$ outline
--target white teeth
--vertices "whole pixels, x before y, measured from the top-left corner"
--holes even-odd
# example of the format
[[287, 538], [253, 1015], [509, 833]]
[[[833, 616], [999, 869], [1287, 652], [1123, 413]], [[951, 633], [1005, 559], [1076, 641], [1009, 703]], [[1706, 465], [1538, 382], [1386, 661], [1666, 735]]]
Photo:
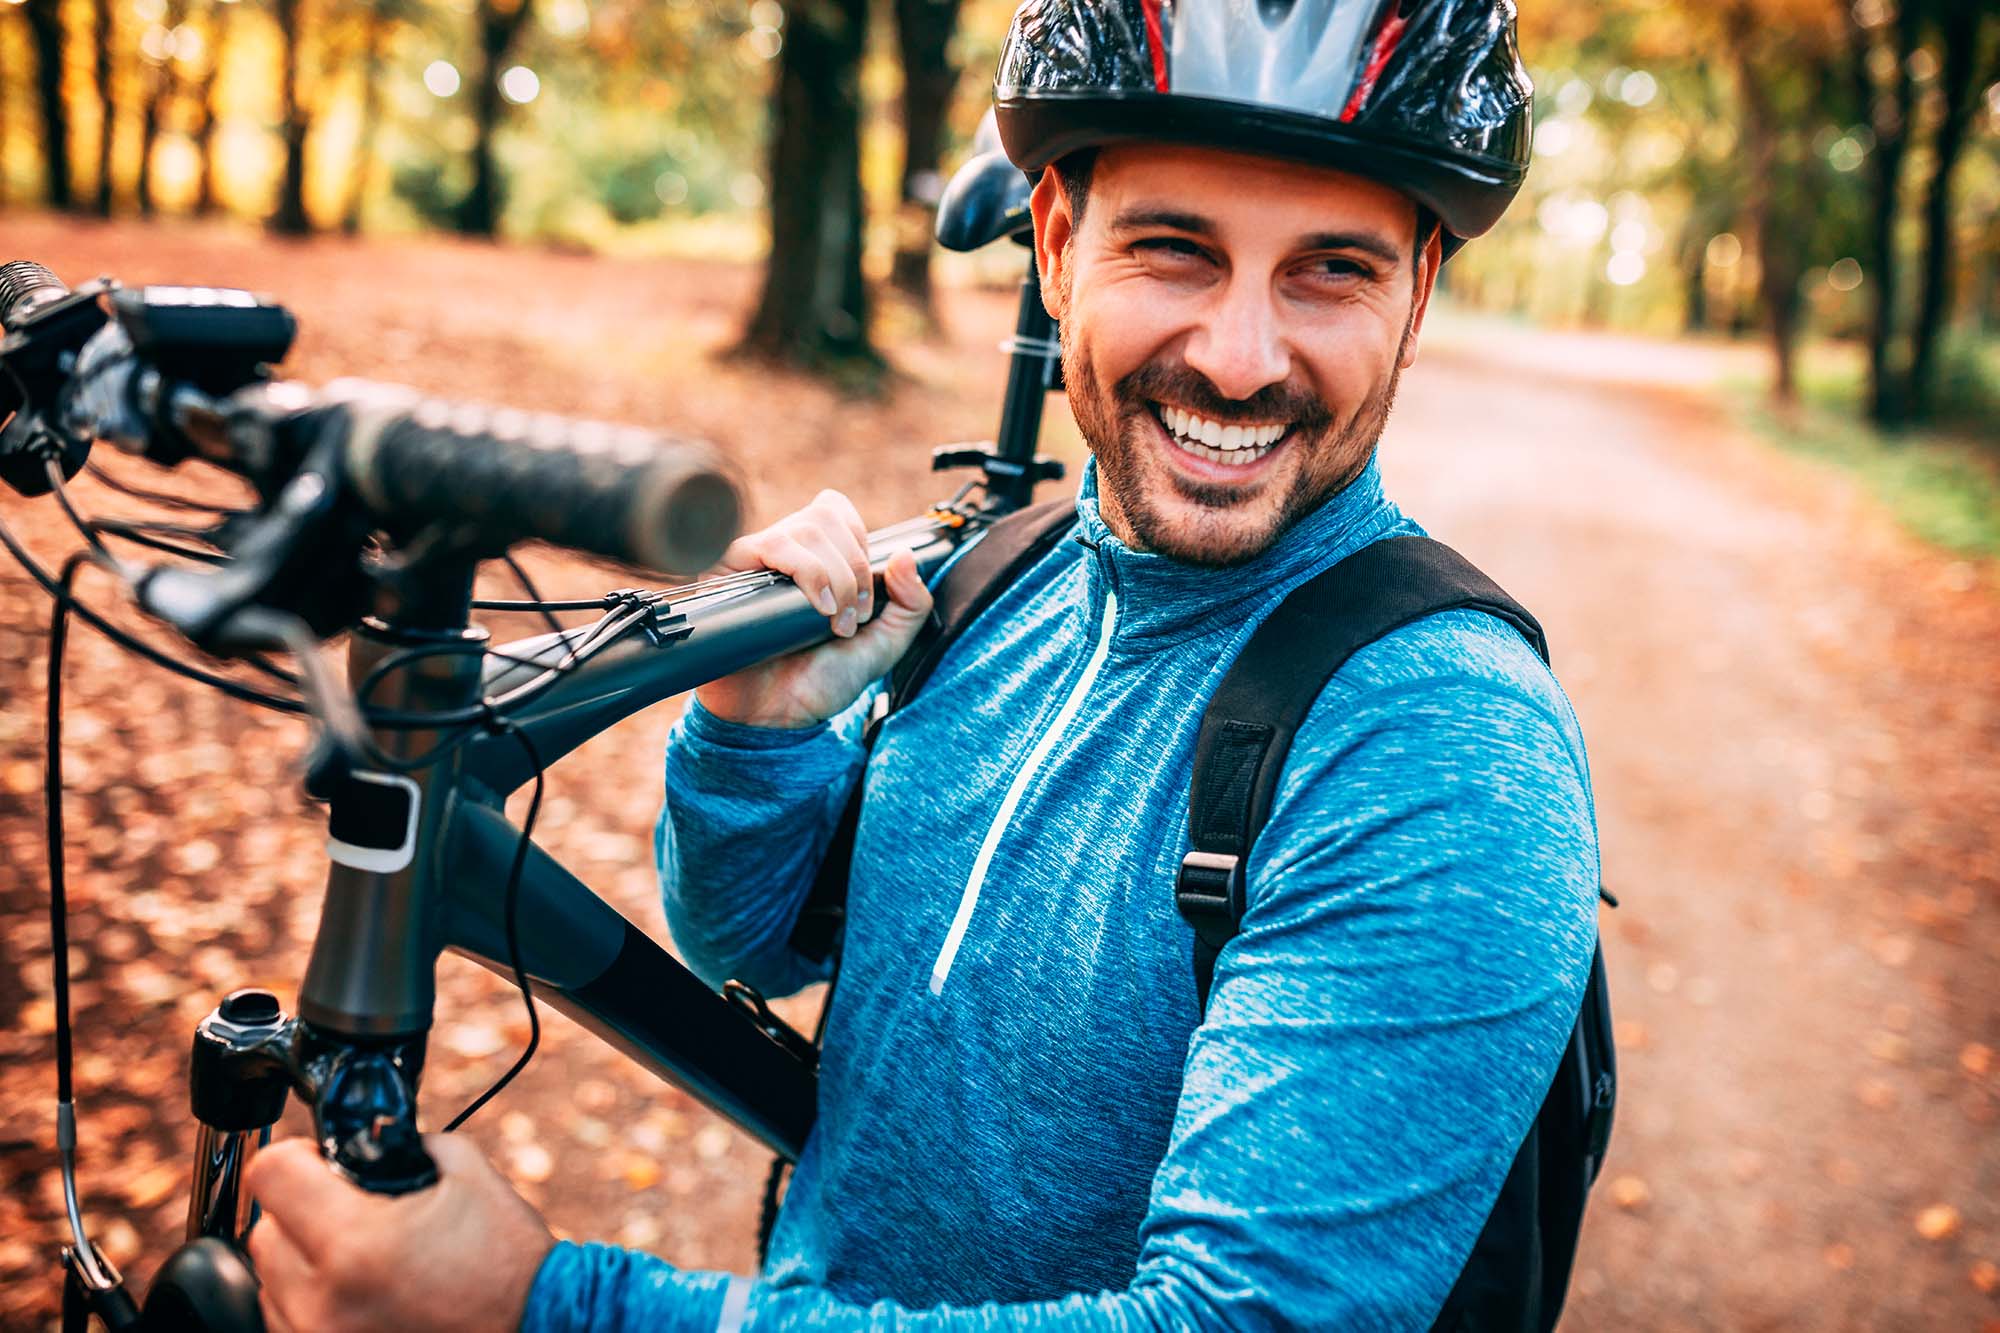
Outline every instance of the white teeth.
[[1285, 435], [1289, 428], [1287, 422], [1252, 426], [1224, 425], [1198, 416], [1183, 409], [1160, 403], [1157, 412], [1177, 444], [1190, 453], [1230, 463], [1248, 462], [1265, 452]]

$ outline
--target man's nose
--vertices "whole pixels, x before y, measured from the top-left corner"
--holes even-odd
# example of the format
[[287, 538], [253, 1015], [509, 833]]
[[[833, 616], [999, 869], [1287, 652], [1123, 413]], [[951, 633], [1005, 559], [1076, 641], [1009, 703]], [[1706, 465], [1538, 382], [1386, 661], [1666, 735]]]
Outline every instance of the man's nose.
[[1230, 399], [1244, 399], [1269, 385], [1283, 382], [1291, 372], [1291, 353], [1269, 292], [1252, 283], [1239, 280], [1228, 283], [1218, 302], [1190, 337], [1184, 356], [1187, 365], [1205, 375], [1219, 392]]

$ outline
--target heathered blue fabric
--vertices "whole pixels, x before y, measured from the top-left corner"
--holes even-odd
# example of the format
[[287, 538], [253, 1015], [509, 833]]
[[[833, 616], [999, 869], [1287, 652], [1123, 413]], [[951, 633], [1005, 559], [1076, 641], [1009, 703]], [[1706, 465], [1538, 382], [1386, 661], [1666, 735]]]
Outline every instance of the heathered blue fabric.
[[[792, 1181], [765, 1274], [732, 1302], [752, 1330], [1424, 1329], [1442, 1304], [1553, 1074], [1580, 1002], [1596, 932], [1597, 845], [1582, 739], [1557, 683], [1517, 634], [1478, 612], [1439, 614], [1357, 653], [1328, 686], [1301, 727], [1250, 867], [1244, 928], [1222, 953], [1207, 1021], [1198, 1023], [1188, 931], [1170, 891], [1187, 838], [1188, 779], [1200, 711], [1253, 628], [1295, 584], [1369, 542], [1418, 529], [1384, 498], [1374, 466], [1249, 565], [1213, 571], [1130, 550], [1104, 527], [1087, 470], [1076, 541], [1063, 541], [956, 643], [924, 690], [886, 724], [867, 772], [843, 969], [826, 1038], [818, 1122]], [[671, 932], [697, 973], [786, 993], [822, 975], [787, 948], [789, 929], [863, 757], [857, 738], [868, 698], [828, 725], [797, 731], [746, 729], [691, 706], [669, 745], [659, 848]], [[713, 1330], [724, 1307], [726, 1282], [609, 1246], [561, 1244], [537, 1276], [527, 1329]], [[930, 978], [976, 857], [1012, 781], [1088, 666], [1115, 595], [1110, 644], [1086, 697], [1027, 785], [1002, 836], [941, 993]]]

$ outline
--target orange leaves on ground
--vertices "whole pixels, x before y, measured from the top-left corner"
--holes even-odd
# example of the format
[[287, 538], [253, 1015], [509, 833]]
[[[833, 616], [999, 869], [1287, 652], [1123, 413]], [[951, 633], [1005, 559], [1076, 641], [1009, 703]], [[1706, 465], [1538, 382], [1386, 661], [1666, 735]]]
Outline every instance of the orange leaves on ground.
[[1961, 1216], [1958, 1209], [1948, 1204], [1939, 1203], [1925, 1208], [1916, 1216], [1915, 1227], [1919, 1235], [1930, 1241], [1942, 1241], [1957, 1234], [1961, 1226]]

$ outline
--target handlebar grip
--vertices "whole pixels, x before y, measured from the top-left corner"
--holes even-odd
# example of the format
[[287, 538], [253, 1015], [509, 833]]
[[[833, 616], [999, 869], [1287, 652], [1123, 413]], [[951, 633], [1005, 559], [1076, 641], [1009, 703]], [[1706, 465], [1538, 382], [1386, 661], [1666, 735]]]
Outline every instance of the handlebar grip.
[[441, 525], [477, 544], [500, 549], [516, 541], [535, 539], [669, 573], [692, 573], [712, 566], [739, 530], [741, 509], [737, 490], [711, 446], [630, 427], [422, 398], [391, 387], [346, 381], [329, 386], [328, 395], [348, 412], [347, 473], [352, 484], [385, 524]]
[[0, 328], [10, 328], [19, 320], [41, 306], [68, 295], [71, 289], [45, 267], [30, 261], [12, 261], [0, 265]]

